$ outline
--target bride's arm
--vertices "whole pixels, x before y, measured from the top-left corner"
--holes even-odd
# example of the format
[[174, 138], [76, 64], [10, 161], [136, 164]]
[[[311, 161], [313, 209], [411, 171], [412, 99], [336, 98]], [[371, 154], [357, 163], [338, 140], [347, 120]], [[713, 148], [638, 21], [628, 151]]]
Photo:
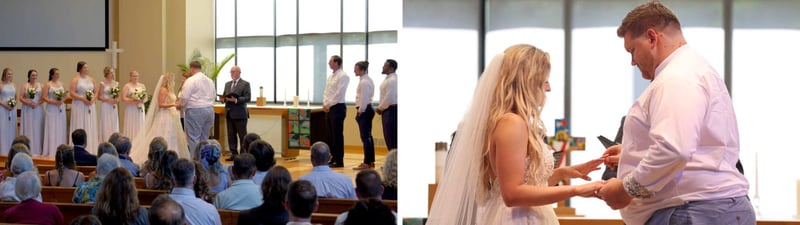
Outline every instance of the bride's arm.
[[174, 107], [177, 105], [173, 103], [170, 104], [166, 103], [165, 104], [165, 99], [168, 97], [169, 91], [165, 88], [162, 87], [159, 92], [158, 100], [159, 104], [159, 108], [169, 108]]
[[[510, 207], [521, 206], [536, 206], [549, 204], [564, 200], [577, 195], [583, 196], [587, 196], [592, 194], [602, 186], [602, 182], [594, 182], [582, 185], [569, 186], [542, 187], [525, 184], [527, 151], [528, 141], [528, 127], [526, 121], [516, 114], [506, 114], [498, 122], [493, 132], [492, 137], [495, 148], [490, 154], [494, 153], [497, 167], [497, 177], [502, 195], [505, 205]], [[541, 157], [548, 157], [546, 154]], [[529, 166], [538, 166], [532, 164]]]

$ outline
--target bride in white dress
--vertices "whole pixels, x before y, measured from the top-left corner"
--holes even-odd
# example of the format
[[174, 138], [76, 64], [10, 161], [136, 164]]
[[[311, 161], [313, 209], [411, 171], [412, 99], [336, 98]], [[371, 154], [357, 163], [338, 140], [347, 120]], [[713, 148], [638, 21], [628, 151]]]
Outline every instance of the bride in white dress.
[[549, 86], [548, 81], [550, 69], [549, 55], [536, 47], [522, 44], [509, 47], [505, 52], [494, 57], [480, 79], [470, 107], [458, 128], [452, 148], [448, 153], [445, 169], [439, 183], [427, 224], [548, 224], [559, 224], [551, 204], [574, 196], [591, 197], [604, 185], [602, 181], [570, 186], [554, 186], [558, 181], [571, 178], [588, 178], [587, 173], [598, 169], [602, 159], [597, 159], [575, 166], [553, 169], [553, 159], [548, 147], [542, 141], [545, 131], [540, 115]]
[[172, 150], [177, 152], [180, 158], [190, 158], [186, 136], [184, 131], [180, 122], [180, 115], [176, 107], [178, 104], [176, 95], [174, 93], [174, 76], [170, 73], [166, 73], [160, 77], [153, 95], [153, 99], [148, 109], [144, 123], [137, 133], [133, 140], [133, 148], [130, 155], [134, 162], [140, 165], [146, 161], [149, 150], [149, 144], [153, 138], [160, 136], [167, 140], [168, 146], [168, 150]]

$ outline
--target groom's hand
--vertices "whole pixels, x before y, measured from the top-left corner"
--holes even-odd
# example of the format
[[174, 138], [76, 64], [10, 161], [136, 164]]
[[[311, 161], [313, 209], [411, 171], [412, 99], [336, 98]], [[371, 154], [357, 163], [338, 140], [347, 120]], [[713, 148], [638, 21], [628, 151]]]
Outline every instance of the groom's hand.
[[606, 184], [599, 191], [598, 196], [605, 201], [608, 206], [615, 210], [618, 209], [624, 208], [629, 205], [633, 198], [627, 194], [623, 186], [622, 180], [614, 178], [608, 180]]

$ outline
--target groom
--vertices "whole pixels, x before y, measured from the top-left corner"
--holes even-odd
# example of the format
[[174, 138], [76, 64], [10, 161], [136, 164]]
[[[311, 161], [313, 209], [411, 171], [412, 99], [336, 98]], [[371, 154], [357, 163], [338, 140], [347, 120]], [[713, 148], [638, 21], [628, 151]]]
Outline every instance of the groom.
[[191, 77], [187, 78], [178, 97], [180, 102], [181, 107], [185, 109], [185, 128], [188, 138], [189, 149], [193, 156], [194, 150], [198, 142], [207, 139], [210, 132], [210, 128], [214, 121], [213, 102], [216, 96], [216, 93], [213, 81], [201, 72], [201, 64], [197, 61], [190, 62], [190, 71]]

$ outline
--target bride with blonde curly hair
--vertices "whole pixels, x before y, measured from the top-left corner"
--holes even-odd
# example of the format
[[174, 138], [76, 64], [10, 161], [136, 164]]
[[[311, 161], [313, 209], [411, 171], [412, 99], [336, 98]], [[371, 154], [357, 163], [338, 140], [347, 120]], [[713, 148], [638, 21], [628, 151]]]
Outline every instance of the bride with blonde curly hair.
[[153, 99], [149, 107], [146, 115], [145, 122], [133, 140], [133, 151], [131, 151], [131, 157], [136, 164], [141, 164], [147, 160], [147, 156], [149, 151], [148, 147], [151, 140], [156, 137], [163, 137], [167, 142], [167, 149], [175, 151], [180, 158], [190, 158], [186, 135], [180, 121], [180, 113], [176, 108], [178, 104], [177, 98], [174, 92], [174, 75], [171, 73], [165, 73], [160, 78], [156, 86], [157, 87], [153, 94]]
[[436, 193], [427, 224], [559, 224], [551, 204], [575, 196], [594, 197], [604, 183], [600, 181], [574, 186], [554, 186], [559, 181], [571, 178], [589, 179], [587, 173], [598, 169], [602, 159], [596, 159], [579, 165], [554, 169], [554, 161], [548, 148], [543, 139], [546, 132], [540, 114], [545, 102], [550, 69], [549, 54], [531, 45], [521, 44], [508, 47], [503, 54], [496, 55], [480, 78], [471, 105], [458, 129], [452, 148], [448, 153], [446, 165]]

